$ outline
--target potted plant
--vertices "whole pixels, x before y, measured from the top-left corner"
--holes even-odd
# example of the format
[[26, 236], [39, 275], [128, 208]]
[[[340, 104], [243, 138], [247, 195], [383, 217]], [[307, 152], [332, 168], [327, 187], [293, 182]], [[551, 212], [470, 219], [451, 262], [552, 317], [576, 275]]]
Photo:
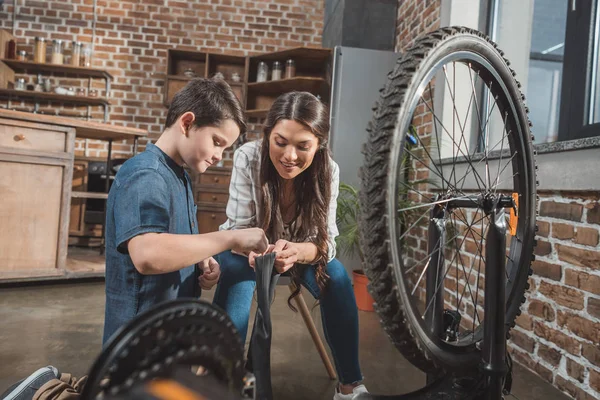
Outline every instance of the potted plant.
[[[340, 235], [336, 238], [336, 244], [341, 254], [352, 257], [358, 255], [362, 266], [365, 262], [359, 241], [359, 219], [360, 213], [359, 190], [345, 182], [340, 182], [337, 207], [336, 221]], [[408, 208], [415, 204], [408, 198], [409, 191], [416, 191], [417, 185], [426, 184], [437, 188], [437, 183], [429, 179], [409, 179], [412, 163], [408, 152], [404, 152], [402, 163], [404, 167], [405, 180], [398, 193], [398, 205], [399, 209]], [[354, 290], [358, 308], [364, 311], [373, 311], [373, 300], [367, 289], [368, 279], [361, 268], [353, 270]], [[415, 209], [398, 214], [401, 232], [423, 211]], [[407, 147], [416, 144], [416, 132], [412, 126], [407, 136]], [[403, 241], [402, 246], [406, 246], [407, 242]]]
[[[339, 230], [339, 235], [336, 239], [336, 244], [341, 254], [352, 257], [358, 255], [362, 265], [364, 262], [364, 257], [359, 244], [359, 217], [360, 213], [359, 196], [358, 190], [352, 186], [343, 182], [340, 182], [337, 204], [336, 222]], [[353, 274], [354, 290], [358, 309], [364, 311], [373, 311], [373, 299], [368, 292], [367, 288], [368, 280], [361, 268], [353, 270]]]

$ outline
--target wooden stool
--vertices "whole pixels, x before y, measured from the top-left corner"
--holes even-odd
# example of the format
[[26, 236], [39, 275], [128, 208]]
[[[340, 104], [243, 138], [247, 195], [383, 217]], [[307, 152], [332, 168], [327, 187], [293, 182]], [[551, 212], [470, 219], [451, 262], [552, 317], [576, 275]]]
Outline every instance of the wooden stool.
[[[329, 357], [313, 320], [302, 293], [302, 287], [300, 292], [293, 300], [303, 319], [305, 324], [306, 325], [317, 350], [322, 360], [326, 370], [331, 380], [336, 380], [336, 373], [332, 363]], [[278, 285], [287, 284], [291, 293], [296, 290], [296, 286], [289, 277], [282, 276], [279, 279]]]

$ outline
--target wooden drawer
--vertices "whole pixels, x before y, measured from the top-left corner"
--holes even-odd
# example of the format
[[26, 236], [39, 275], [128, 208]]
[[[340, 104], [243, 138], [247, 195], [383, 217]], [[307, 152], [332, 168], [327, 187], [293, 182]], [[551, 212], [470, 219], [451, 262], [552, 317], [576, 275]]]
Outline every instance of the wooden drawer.
[[67, 138], [66, 132], [55, 131], [24, 127], [16, 127], [4, 125], [0, 125], [0, 147], [6, 147], [24, 150], [36, 150], [48, 152], [66, 152]]
[[226, 193], [214, 193], [203, 191], [200, 189], [197, 194], [196, 199], [197, 203], [208, 203], [222, 205], [226, 205], [228, 200], [229, 195]]
[[57, 266], [58, 249], [57, 245], [61, 231], [61, 223], [67, 219], [61, 216], [62, 187], [64, 170], [63, 166], [0, 161], [0, 218], [2, 229], [0, 229], [0, 276], [4, 273], [20, 273], [25, 276], [38, 274], [32, 271], [49, 271], [56, 270]]
[[227, 219], [225, 210], [221, 208], [217, 209], [203, 208], [199, 208], [197, 214], [198, 225], [199, 233], [206, 233], [218, 231], [220, 225], [224, 223]]
[[215, 185], [222, 186], [228, 189], [230, 182], [231, 176], [220, 173], [215, 173], [207, 172], [200, 175], [199, 180], [200, 185]]

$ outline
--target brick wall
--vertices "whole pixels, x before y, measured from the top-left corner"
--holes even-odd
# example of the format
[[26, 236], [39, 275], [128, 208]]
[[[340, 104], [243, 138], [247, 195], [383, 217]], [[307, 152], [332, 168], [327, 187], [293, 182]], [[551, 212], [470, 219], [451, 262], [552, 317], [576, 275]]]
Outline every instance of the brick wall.
[[398, 13], [396, 33], [396, 40], [395, 51], [402, 51], [406, 50], [418, 36], [426, 32], [437, 29], [440, 25], [440, 20], [441, 0], [398, 0]]
[[[112, 85], [110, 122], [148, 130], [154, 140], [162, 131], [167, 109], [162, 105], [167, 49], [176, 48], [242, 55], [274, 51], [297, 46], [321, 47], [324, 5], [322, 0], [207, 0], [185, 1], [159, 0], [97, 0], [95, 13], [92, 0], [7, 0], [0, 14], [0, 29], [12, 30], [14, 21], [12, 16], [13, 6], [16, 2], [16, 36], [20, 47], [31, 53], [34, 36], [40, 36], [50, 39], [76, 40], [94, 44], [93, 67], [107, 69], [115, 78]], [[88, 141], [89, 156], [104, 155], [105, 143]], [[130, 155], [132, 142], [113, 145], [116, 156]], [[71, 79], [60, 83], [79, 86], [81, 81]], [[104, 89], [103, 81], [95, 79], [94, 88]], [[79, 115], [73, 108], [63, 108], [64, 112]], [[84, 142], [78, 141], [78, 153], [82, 153]], [[101, 119], [102, 115], [94, 108], [93, 117]], [[95, 35], [93, 31], [94, 17], [96, 21]], [[48, 104], [43, 109], [52, 110]]]
[[[532, 266], [534, 271], [530, 281], [531, 286], [509, 343], [510, 350], [515, 360], [574, 398], [588, 400], [600, 398], [600, 247], [599, 243], [600, 225], [600, 205], [598, 192], [592, 193], [542, 193], [538, 205], [540, 213], [538, 220], [538, 244], [535, 251], [536, 259]], [[396, 45], [396, 51], [406, 50], [418, 35], [440, 27], [440, 10], [441, 4], [439, 0], [399, 0]], [[418, 135], [427, 140], [430, 123], [418, 124]], [[422, 255], [425, 248], [419, 241], [414, 250], [415, 255]], [[426, 235], [426, 226], [422, 226], [422, 233]]]
[[534, 274], [531, 279], [531, 288], [527, 295], [527, 301], [523, 306], [523, 313], [517, 321], [517, 326], [513, 333], [513, 354], [516, 360], [532, 369], [545, 379], [577, 399], [595, 399], [600, 397], [600, 249], [599, 244], [600, 222], [599, 193], [581, 193], [540, 193], [538, 227], [538, 245], [536, 249], [536, 260], [533, 265]]

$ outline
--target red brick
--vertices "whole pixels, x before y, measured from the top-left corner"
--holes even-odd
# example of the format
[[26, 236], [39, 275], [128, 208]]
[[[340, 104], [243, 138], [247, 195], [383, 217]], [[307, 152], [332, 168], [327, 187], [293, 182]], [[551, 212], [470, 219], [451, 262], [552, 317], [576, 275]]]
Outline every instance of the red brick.
[[600, 270], [600, 251], [587, 250], [559, 244], [557, 244], [556, 247], [559, 259], [577, 266], [599, 270]]
[[599, 392], [600, 392], [600, 372], [596, 370], [592, 369], [590, 369], [589, 374], [589, 379], [590, 387]]
[[590, 275], [590, 274], [573, 269], [567, 269], [565, 273], [565, 284], [596, 294], [600, 295], [600, 276], [596, 275]]
[[562, 270], [560, 265], [553, 264], [549, 263], [539, 260], [535, 260], [532, 264], [532, 268], [535, 274], [539, 276], [548, 278], [556, 281], [560, 281], [562, 276]]
[[594, 247], [598, 245], [599, 241], [599, 233], [597, 228], [578, 227], [576, 232], [574, 241], [578, 244]]
[[600, 319], [600, 299], [589, 297], [588, 300], [588, 305], [587, 307], [588, 313], [598, 319]]
[[597, 200], [596, 202], [589, 206], [587, 211], [587, 222], [589, 223], [600, 224], [600, 204]]
[[585, 382], [584, 381], [584, 377], [585, 369], [581, 364], [581, 363], [576, 361], [569, 358], [567, 358], [567, 371], [569, 375], [570, 376], [575, 379], [581, 383]]
[[578, 356], [580, 353], [580, 343], [573, 337], [567, 335], [561, 332], [551, 328], [544, 324], [543, 322], [535, 321], [534, 324], [534, 333], [539, 336], [555, 344], [559, 347], [574, 355]]
[[541, 343], [539, 343], [538, 346], [537, 355], [544, 360], [554, 367], [558, 367], [559, 364], [562, 357], [560, 352], [552, 348]]
[[595, 343], [600, 343], [600, 323], [592, 321], [579, 315], [568, 312], [564, 312], [559, 310], [557, 314], [557, 321], [559, 326], [567, 328], [581, 338], [589, 340]]
[[540, 208], [540, 215], [543, 216], [580, 222], [583, 212], [583, 205], [576, 203], [562, 203], [551, 201], [542, 201]]
[[582, 292], [572, 288], [555, 285], [545, 282], [541, 282], [538, 290], [547, 297], [555, 301], [559, 304], [576, 310], [582, 310], [584, 306], [584, 296]]
[[544, 240], [538, 240], [537, 244], [533, 250], [534, 254], [537, 256], [546, 256], [552, 253], [552, 245], [551, 243]]
[[568, 240], [573, 239], [575, 231], [573, 225], [562, 223], [554, 222], [552, 225], [552, 236], [559, 239], [564, 240]]
[[543, 318], [547, 321], [553, 321], [556, 316], [555, 312], [553, 308], [550, 304], [543, 302], [539, 300], [531, 300], [529, 306], [528, 310], [529, 314], [542, 318]]
[[521, 315], [517, 317], [515, 321], [517, 326], [518, 326], [528, 331], [532, 331], [533, 327], [533, 322], [530, 316], [526, 314], [521, 314]]
[[[533, 353], [535, 343], [534, 339], [517, 330], [513, 330], [511, 333], [511, 341], [515, 344], [529, 353]], [[473, 315], [473, 312], [470, 314]]]
[[600, 344], [594, 344], [582, 343], [582, 355], [591, 363], [596, 366], [600, 368]]

